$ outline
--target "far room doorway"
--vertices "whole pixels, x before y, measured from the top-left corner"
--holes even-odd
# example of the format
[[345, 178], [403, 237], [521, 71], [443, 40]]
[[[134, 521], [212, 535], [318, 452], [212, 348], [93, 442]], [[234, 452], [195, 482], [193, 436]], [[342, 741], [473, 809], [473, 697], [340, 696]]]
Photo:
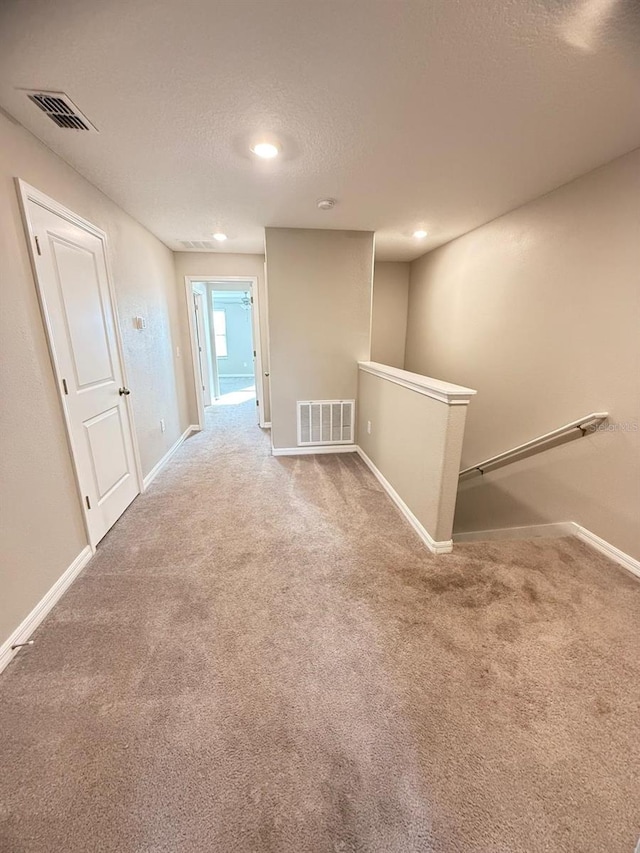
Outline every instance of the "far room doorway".
[[232, 405], [256, 397], [256, 380], [254, 366], [254, 347], [251, 323], [251, 295], [249, 290], [216, 290], [213, 284], [211, 292], [213, 336], [216, 363], [213, 372], [213, 394], [212, 405]]
[[262, 399], [262, 368], [259, 315], [256, 279], [211, 279], [186, 277], [186, 286], [192, 349], [194, 379], [200, 426], [204, 425], [204, 410], [209, 407], [233, 406], [255, 401], [256, 419], [259, 426], [264, 426]]

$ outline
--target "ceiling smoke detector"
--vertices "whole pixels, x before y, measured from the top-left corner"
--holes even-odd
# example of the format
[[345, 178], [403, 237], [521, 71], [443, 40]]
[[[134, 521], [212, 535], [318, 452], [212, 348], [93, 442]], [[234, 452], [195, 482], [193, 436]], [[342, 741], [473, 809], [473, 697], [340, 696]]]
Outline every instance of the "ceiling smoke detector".
[[325, 211], [333, 209], [336, 204], [336, 199], [330, 198], [320, 199], [317, 203], [317, 207], [321, 210], [325, 210]]
[[23, 90], [29, 99], [55, 123], [59, 128], [64, 129], [86, 131], [97, 133], [97, 129], [64, 92], [41, 91], [35, 90]]

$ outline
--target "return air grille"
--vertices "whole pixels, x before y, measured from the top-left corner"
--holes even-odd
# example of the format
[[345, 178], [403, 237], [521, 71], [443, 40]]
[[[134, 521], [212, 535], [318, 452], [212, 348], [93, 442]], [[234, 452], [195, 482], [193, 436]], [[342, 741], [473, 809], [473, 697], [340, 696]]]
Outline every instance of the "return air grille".
[[219, 245], [209, 241], [180, 241], [181, 245], [188, 250], [203, 250], [212, 251], [217, 248], [219, 248]]
[[27, 97], [41, 110], [60, 128], [93, 132], [97, 132], [97, 130], [68, 97], [65, 93], [56, 92], [27, 91]]
[[327, 401], [297, 401], [297, 407], [298, 445], [324, 445], [353, 443], [355, 420], [354, 416], [355, 400], [329, 400]]

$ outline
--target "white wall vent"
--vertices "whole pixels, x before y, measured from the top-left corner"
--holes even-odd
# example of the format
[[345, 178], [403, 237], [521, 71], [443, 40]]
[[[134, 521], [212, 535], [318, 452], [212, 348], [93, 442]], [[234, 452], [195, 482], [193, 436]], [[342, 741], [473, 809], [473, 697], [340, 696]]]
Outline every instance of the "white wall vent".
[[86, 131], [97, 133], [97, 129], [89, 120], [76, 106], [64, 92], [53, 92], [30, 90], [24, 90], [30, 100], [52, 120], [59, 128], [66, 129]]
[[326, 401], [297, 401], [297, 410], [298, 446], [313, 445], [346, 444], [354, 442], [355, 416], [354, 418], [355, 400], [328, 400]]
[[181, 245], [188, 250], [201, 250], [212, 251], [219, 247], [219, 244], [214, 243], [209, 241], [180, 241]]

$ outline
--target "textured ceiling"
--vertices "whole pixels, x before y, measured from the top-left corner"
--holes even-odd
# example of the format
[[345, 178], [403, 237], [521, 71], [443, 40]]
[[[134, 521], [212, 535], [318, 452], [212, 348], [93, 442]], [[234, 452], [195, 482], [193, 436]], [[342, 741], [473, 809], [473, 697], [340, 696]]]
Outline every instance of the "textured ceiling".
[[[230, 235], [218, 252], [263, 252], [263, 226], [375, 229], [378, 258], [409, 260], [637, 146], [640, 142], [640, 5], [634, 0], [418, 0], [111, 0], [4, 0], [0, 5], [0, 105], [172, 248], [181, 249], [180, 241], [208, 241], [215, 230]], [[32, 105], [18, 88], [64, 90], [99, 129], [99, 135], [60, 130]], [[274, 162], [256, 162], [248, 145], [263, 134], [277, 138], [283, 155]], [[318, 198], [334, 196], [339, 202], [330, 213], [316, 210]], [[418, 243], [411, 235], [418, 226], [429, 230], [428, 238]]]

